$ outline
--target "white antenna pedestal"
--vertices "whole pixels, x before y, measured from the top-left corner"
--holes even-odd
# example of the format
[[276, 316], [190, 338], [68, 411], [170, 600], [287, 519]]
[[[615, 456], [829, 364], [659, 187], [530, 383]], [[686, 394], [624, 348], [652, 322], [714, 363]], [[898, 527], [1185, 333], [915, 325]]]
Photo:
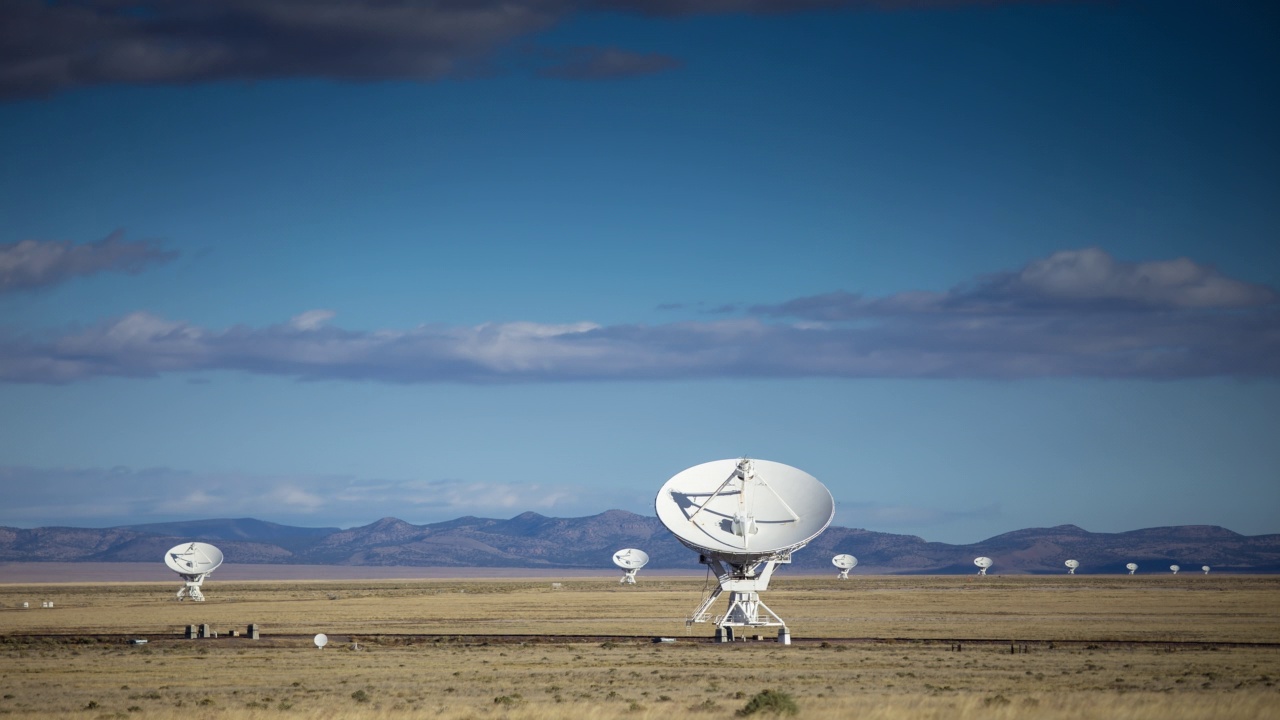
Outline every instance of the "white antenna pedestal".
[[201, 602], [205, 600], [200, 588], [207, 574], [207, 573], [196, 576], [188, 575], [182, 575], [186, 585], [177, 592], [177, 600], [182, 601], [185, 597], [189, 597], [194, 601]]
[[718, 558], [700, 555], [699, 562], [708, 566], [717, 576], [719, 584], [686, 621], [686, 626], [710, 620], [709, 609], [724, 591], [729, 593], [729, 605], [724, 615], [714, 618], [717, 628], [716, 639], [721, 642], [731, 642], [734, 638], [733, 627], [779, 627], [779, 642], [790, 645], [790, 635], [783, 620], [760, 599], [759, 593], [767, 590], [772, 573], [778, 564], [791, 562], [789, 554], [784, 557], [745, 563], [731, 563]]

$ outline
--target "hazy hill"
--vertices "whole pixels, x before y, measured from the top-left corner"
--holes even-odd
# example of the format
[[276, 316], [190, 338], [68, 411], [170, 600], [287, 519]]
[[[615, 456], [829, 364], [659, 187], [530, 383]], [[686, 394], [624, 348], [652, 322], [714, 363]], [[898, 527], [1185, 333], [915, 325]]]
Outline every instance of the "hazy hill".
[[[0, 561], [16, 562], [159, 561], [166, 549], [186, 539], [216, 542], [231, 563], [579, 568], [607, 568], [614, 550], [639, 546], [651, 555], [650, 568], [698, 568], [696, 554], [680, 545], [657, 519], [614, 509], [587, 518], [555, 518], [527, 512], [507, 520], [469, 517], [419, 526], [391, 517], [350, 529], [293, 527], [251, 519], [220, 519], [138, 525], [99, 529], [53, 527], [26, 529], [0, 527]], [[984, 554], [996, 560], [992, 573], [1063, 573], [1063, 560], [1073, 557], [1081, 562], [1079, 573], [1120, 573], [1127, 562], [1138, 562], [1143, 572], [1164, 571], [1174, 562], [1193, 572], [1206, 563], [1217, 571], [1280, 572], [1280, 535], [1245, 536], [1217, 526], [1184, 526], [1141, 529], [1122, 533], [1093, 533], [1072, 525], [1013, 531], [968, 546], [929, 542], [917, 537], [833, 526], [794, 557], [793, 567], [808, 572], [834, 571], [829, 558], [838, 553], [851, 553], [860, 559], [855, 573], [972, 573], [972, 558]]]

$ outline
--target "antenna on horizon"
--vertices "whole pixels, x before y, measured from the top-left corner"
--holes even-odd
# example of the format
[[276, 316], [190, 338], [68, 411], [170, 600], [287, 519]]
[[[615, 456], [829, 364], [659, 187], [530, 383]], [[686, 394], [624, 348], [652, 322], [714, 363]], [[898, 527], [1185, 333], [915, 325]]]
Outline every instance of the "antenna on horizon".
[[1079, 567], [1079, 561], [1073, 559], [1069, 559], [1065, 561], [1065, 565], [1068, 569], [1068, 574], [1075, 574], [1076, 569]]
[[633, 548], [626, 548], [615, 553], [612, 559], [615, 565], [625, 571], [619, 582], [627, 584], [636, 584], [636, 573], [649, 562], [649, 556], [645, 551]]
[[221, 565], [224, 559], [222, 551], [211, 544], [200, 542], [192, 542], [178, 545], [170, 549], [165, 556], [166, 565], [186, 580], [184, 587], [179, 590], [176, 597], [180, 601], [189, 596], [194, 601], [201, 602], [205, 599], [201, 591], [202, 584], [206, 577]]
[[833, 557], [832, 562], [835, 567], [839, 569], [838, 579], [848, 579], [849, 571], [856, 566], [858, 561], [853, 555], [845, 554], [840, 554]]
[[983, 556], [981, 557], [975, 558], [974, 563], [979, 569], [979, 575], [983, 576], [987, 575], [987, 570], [993, 565], [993, 561], [988, 557]]

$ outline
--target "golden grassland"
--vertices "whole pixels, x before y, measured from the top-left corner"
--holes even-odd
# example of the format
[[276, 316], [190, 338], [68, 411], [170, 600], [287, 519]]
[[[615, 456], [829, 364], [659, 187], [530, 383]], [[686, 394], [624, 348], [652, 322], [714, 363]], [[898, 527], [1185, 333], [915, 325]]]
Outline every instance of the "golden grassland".
[[[730, 718], [762, 689], [786, 690], [806, 718], [1191, 718], [1280, 718], [1280, 645], [1280, 625], [1280, 578], [1212, 576], [939, 577], [777, 578], [764, 600], [787, 621], [797, 643], [787, 648], [771, 641], [708, 645], [709, 625], [698, 625], [687, 635], [683, 619], [699, 601], [704, 582], [642, 574], [637, 586], [621, 586], [613, 579], [565, 579], [556, 591], [549, 580], [437, 580], [206, 582], [207, 603], [173, 602], [178, 583], [0, 585], [0, 714], [24, 717], [400, 718]], [[633, 636], [585, 641], [505, 640], [499, 636], [523, 634]], [[222, 636], [215, 640], [181, 640], [182, 627], [207, 622]], [[261, 624], [262, 640], [226, 637], [252, 622]], [[334, 641], [322, 651], [309, 642], [313, 633], [326, 632]], [[126, 637], [149, 635], [148, 645], [127, 646]], [[947, 640], [984, 638], [1003, 642], [954, 643]], [[676, 643], [649, 643], [651, 636], [674, 637]]]

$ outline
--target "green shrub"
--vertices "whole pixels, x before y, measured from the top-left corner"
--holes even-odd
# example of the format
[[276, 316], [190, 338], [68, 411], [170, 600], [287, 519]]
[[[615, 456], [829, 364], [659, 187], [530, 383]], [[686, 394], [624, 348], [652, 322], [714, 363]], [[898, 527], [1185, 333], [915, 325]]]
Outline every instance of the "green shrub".
[[793, 698], [786, 692], [767, 689], [753, 696], [744, 707], [736, 711], [736, 715], [742, 717], [764, 712], [780, 715], [797, 715], [799, 709]]

